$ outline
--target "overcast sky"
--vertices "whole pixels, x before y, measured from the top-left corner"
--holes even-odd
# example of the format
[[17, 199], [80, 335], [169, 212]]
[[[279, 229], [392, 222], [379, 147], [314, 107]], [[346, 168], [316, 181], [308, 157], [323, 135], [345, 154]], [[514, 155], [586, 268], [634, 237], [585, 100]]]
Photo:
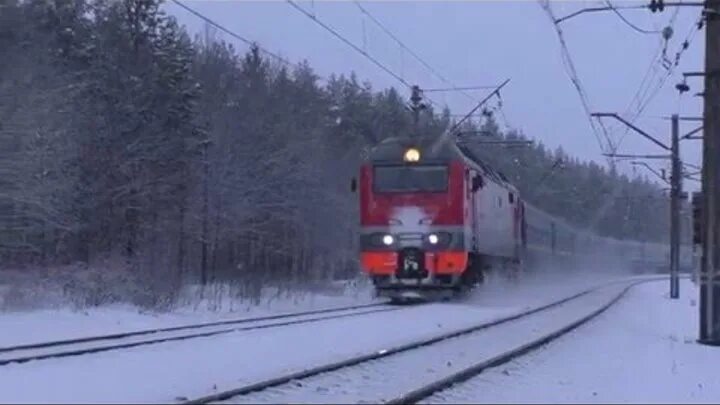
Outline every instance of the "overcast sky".
[[[502, 92], [506, 123], [552, 148], [561, 146], [572, 155], [605, 163], [578, 94], [565, 70], [557, 34], [547, 15], [536, 1], [373, 1], [360, 3], [411, 49], [456, 86], [491, 85], [512, 79]], [[370, 81], [376, 89], [394, 86], [409, 95], [403, 85], [298, 11], [285, 1], [185, 0], [186, 4], [238, 34], [293, 61], [307, 59], [320, 75], [355, 71], [361, 79]], [[635, 31], [611, 11], [578, 16], [561, 24], [572, 58], [593, 110], [624, 113], [651, 65], [650, 88], [654, 88], [666, 71], [655, 57], [662, 44], [661, 33], [645, 34]], [[316, 1], [297, 2], [407, 81], [425, 88], [448, 86], [378, 28], [352, 1]], [[669, 143], [670, 122], [659, 118], [677, 112], [683, 115], [698, 116], [702, 115], [702, 101], [692, 95], [702, 89], [701, 79], [688, 79], [691, 91], [680, 97], [674, 85], [681, 80], [682, 72], [702, 70], [704, 58], [704, 30], [697, 33], [664, 87], [648, 105], [635, 124]], [[699, 17], [700, 9], [682, 6], [673, 25], [674, 33], [667, 47], [667, 56], [671, 60]], [[669, 24], [674, 10], [668, 8], [660, 14], [645, 10], [621, 10], [624, 16], [641, 29], [658, 31]], [[436, 102], [448, 105], [454, 113], [465, 113], [474, 103], [462, 93], [428, 93]], [[661, 153], [660, 149], [631, 131], [623, 140], [618, 153]], [[201, 32], [204, 24], [202, 20], [169, 2], [166, 9], [193, 33]], [[558, 17], [585, 7], [603, 5], [600, 1], [552, 1], [552, 7]], [[702, 162], [700, 141], [686, 141], [681, 144], [683, 160], [695, 164]], [[621, 138], [624, 126], [608, 118], [606, 123], [614, 141]], [[227, 35], [220, 35], [243, 51], [249, 47]], [[681, 134], [694, 129], [699, 123], [681, 123]], [[622, 172], [633, 173], [630, 164], [619, 164]], [[670, 166], [660, 161], [648, 161], [655, 168]], [[617, 5], [637, 5], [643, 3], [614, 0]], [[478, 99], [487, 94], [486, 90], [473, 93]], [[692, 182], [686, 182], [686, 188], [696, 188]]]

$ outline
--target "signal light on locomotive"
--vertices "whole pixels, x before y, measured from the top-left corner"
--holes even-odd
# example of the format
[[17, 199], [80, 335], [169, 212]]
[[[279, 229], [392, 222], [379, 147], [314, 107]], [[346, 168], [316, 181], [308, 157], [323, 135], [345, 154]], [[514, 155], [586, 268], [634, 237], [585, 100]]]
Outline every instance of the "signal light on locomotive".
[[434, 234], [430, 234], [428, 237], [428, 239], [429, 243], [434, 245], [438, 243], [439, 242], [439, 238], [438, 235]]
[[393, 236], [388, 234], [389, 235], [385, 235], [382, 240], [385, 245], [389, 246], [393, 244], [394, 240]]
[[420, 160], [420, 152], [419, 150], [414, 148], [409, 148], [411, 149], [407, 149], [404, 155], [404, 161], [409, 162], [416, 162]]

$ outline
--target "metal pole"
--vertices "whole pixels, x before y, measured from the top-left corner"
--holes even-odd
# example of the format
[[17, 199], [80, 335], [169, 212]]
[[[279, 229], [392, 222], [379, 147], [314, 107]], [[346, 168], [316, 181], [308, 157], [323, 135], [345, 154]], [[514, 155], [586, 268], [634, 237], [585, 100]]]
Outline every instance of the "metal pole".
[[679, 154], [679, 125], [678, 114], [672, 115], [672, 137], [671, 150], [672, 156], [671, 189], [671, 214], [670, 223], [671, 227], [670, 244], [670, 295], [671, 299], [678, 299], [679, 295], [679, 271], [680, 237], [679, 218], [681, 177], [681, 164]]
[[[700, 269], [701, 263], [697, 257], [697, 245], [701, 245], [702, 243], [704, 228], [702, 224], [702, 207], [703, 199], [702, 192], [692, 192], [692, 239], [694, 279], [693, 281], [697, 287], [700, 285], [700, 277], [701, 273]], [[700, 318], [700, 325], [704, 324]]]
[[720, 289], [717, 285], [720, 248], [717, 236], [720, 231], [720, 188], [718, 188], [720, 164], [720, 102], [720, 77], [716, 74], [720, 69], [720, 0], [707, 0], [705, 11], [706, 19], [706, 37], [704, 111], [704, 124], [702, 186], [703, 193], [702, 216], [703, 232], [699, 306], [700, 324], [699, 343], [720, 346]]
[[422, 108], [422, 103], [421, 105], [422, 98], [421, 91], [418, 85], [413, 85], [411, 91], [411, 95], [410, 99], [411, 103], [411, 109], [413, 113], [413, 120], [414, 126], [415, 136], [419, 136], [419, 115]]

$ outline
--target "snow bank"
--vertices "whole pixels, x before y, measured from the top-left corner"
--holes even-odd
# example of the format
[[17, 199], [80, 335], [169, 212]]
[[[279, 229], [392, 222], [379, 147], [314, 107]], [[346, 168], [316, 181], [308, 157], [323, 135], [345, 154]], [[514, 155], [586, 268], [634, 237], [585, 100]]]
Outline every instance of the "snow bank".
[[184, 287], [181, 291], [174, 307], [174, 312], [197, 312], [226, 313], [296, 311], [306, 308], [323, 308], [327, 306], [351, 305], [375, 301], [374, 294], [370, 282], [364, 277], [348, 280], [324, 281], [295, 286], [286, 286], [282, 288], [275, 286], [267, 286], [262, 288], [258, 298], [243, 294], [243, 286], [224, 283], [205, 286], [191, 285]]
[[0, 313], [0, 322], [3, 331], [0, 335], [0, 347], [131, 331], [200, 323], [220, 320], [256, 317], [284, 313], [291, 313], [326, 308], [341, 307], [376, 302], [372, 295], [363, 291], [348, 288], [338, 295], [326, 295], [321, 293], [275, 297], [269, 296], [262, 299], [257, 306], [248, 301], [227, 298], [224, 302], [224, 307], [218, 308], [205, 301], [180, 307], [175, 310], [160, 312], [143, 310], [135, 306], [118, 304], [86, 309], [59, 308], [28, 311], [13, 311]]
[[[3, 331], [0, 335], [0, 346], [14, 345], [154, 328], [158, 328], [227, 319], [236, 319], [376, 302], [369, 282], [363, 278], [353, 280], [342, 280], [294, 290], [265, 287], [259, 300], [251, 300], [238, 295], [234, 287], [223, 285], [212, 285], [202, 291], [196, 286], [184, 287], [174, 308], [166, 311], [154, 311], [127, 304], [116, 304], [85, 308], [56, 304], [64, 302], [56, 296], [49, 298], [37, 292], [39, 309], [19, 311], [0, 311], [0, 322], [3, 326]], [[514, 283], [497, 279], [477, 289], [468, 297], [457, 303], [463, 307], [508, 310], [518, 310], [538, 305], [558, 297], [566, 296], [612, 278], [609, 274], [580, 272], [536, 272]]]
[[0, 315], [4, 312], [61, 309], [85, 310], [91, 308], [102, 308], [114, 305], [128, 304], [142, 310], [185, 312], [211, 312], [215, 313], [246, 312], [259, 306], [272, 311], [294, 309], [297, 305], [314, 307], [328, 303], [344, 302], [346, 306], [355, 301], [367, 301], [372, 299], [372, 289], [368, 280], [361, 274], [353, 280], [308, 280], [301, 283], [280, 282], [256, 286], [240, 281], [201, 286], [181, 282], [170, 277], [160, 278], [155, 275], [128, 270], [124, 264], [108, 259], [91, 266], [79, 263], [71, 265], [48, 268], [30, 268], [12, 270], [0, 269]]

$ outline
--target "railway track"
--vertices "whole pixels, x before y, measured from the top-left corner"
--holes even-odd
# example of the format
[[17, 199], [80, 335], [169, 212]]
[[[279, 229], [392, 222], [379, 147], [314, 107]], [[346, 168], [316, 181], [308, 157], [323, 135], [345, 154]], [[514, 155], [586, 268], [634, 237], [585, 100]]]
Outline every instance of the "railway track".
[[487, 369], [501, 365], [545, 345], [592, 320], [604, 312], [616, 303], [635, 285], [646, 282], [648, 280], [634, 282], [624, 288], [607, 302], [586, 315], [531, 341], [503, 352], [452, 374], [438, 379], [386, 402], [390, 404], [414, 404], [425, 401], [433, 404], [432, 397], [447, 389], [475, 377]]
[[59, 340], [39, 343], [4, 347], [0, 347], [0, 366], [17, 363], [81, 355], [130, 348], [140, 346], [212, 336], [237, 332], [301, 324], [403, 309], [386, 303], [374, 303], [359, 305], [251, 318], [246, 318], [136, 331], [71, 339]]
[[455, 384], [471, 378], [486, 369], [504, 363], [547, 343], [594, 318], [620, 300], [629, 289], [640, 283], [659, 280], [665, 277], [649, 277], [640, 279], [609, 282], [533, 309], [403, 345], [308, 369], [184, 402], [186, 404], [225, 403], [415, 403]]

